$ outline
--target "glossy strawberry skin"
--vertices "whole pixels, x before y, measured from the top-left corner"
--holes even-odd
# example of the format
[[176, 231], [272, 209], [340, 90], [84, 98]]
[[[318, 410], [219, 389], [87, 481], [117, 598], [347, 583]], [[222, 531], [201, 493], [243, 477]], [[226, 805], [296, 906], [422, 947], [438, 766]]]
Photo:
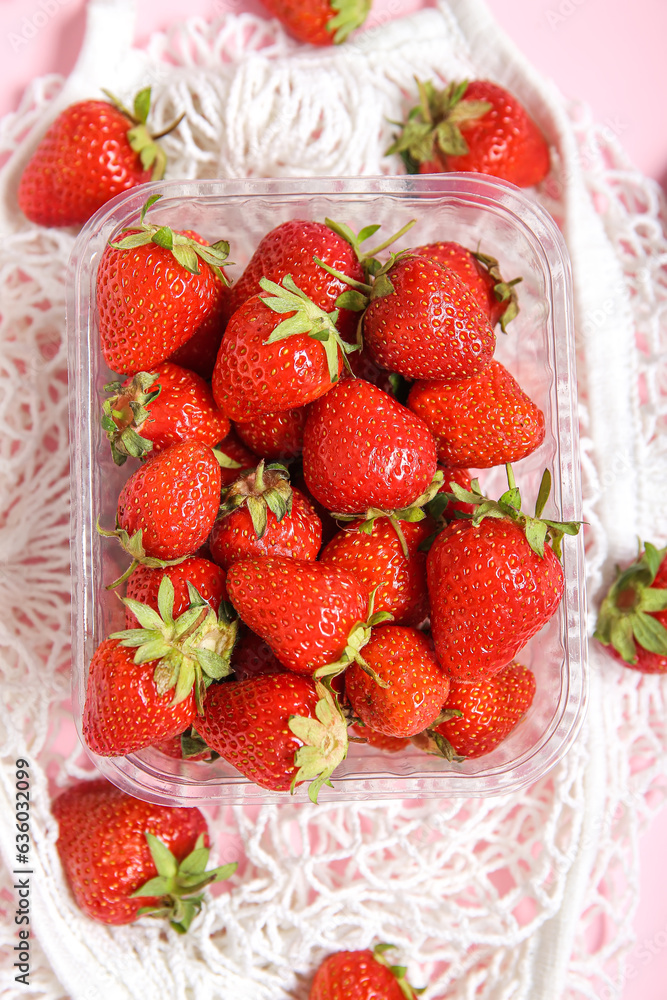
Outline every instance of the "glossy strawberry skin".
[[256, 415], [251, 421], [235, 424], [236, 430], [241, 440], [258, 455], [270, 461], [288, 461], [298, 457], [302, 452], [304, 427], [308, 413], [308, 406], [273, 413], [264, 413]]
[[29, 220], [43, 226], [81, 226], [103, 205], [117, 194], [150, 180], [152, 171], [143, 169], [140, 157], [130, 146], [126, 133], [133, 127], [133, 122], [113, 105], [103, 101], [83, 101], [66, 108], [49, 128], [22, 174], [18, 191], [18, 205]]
[[[191, 583], [202, 597], [206, 600], [217, 613], [221, 602], [227, 599], [225, 581], [226, 575], [224, 570], [215, 563], [201, 557], [191, 557], [174, 566], [154, 569], [144, 566], [138, 566], [129, 578], [126, 595], [158, 611], [158, 594], [160, 583], [165, 575], [169, 577], [174, 587], [174, 600], [173, 617], [178, 617], [191, 605], [186, 582]], [[131, 610], [126, 607], [126, 628], [137, 628], [141, 627]]]
[[288, 791], [295, 773], [294, 756], [303, 743], [289, 730], [288, 723], [292, 715], [315, 718], [315, 706], [318, 700], [314, 682], [307, 678], [284, 672], [257, 676], [246, 680], [226, 682], [209, 688], [206, 701], [204, 718], [198, 719], [197, 730], [208, 745], [260, 787], [276, 791]]
[[508, 301], [499, 301], [494, 292], [496, 281], [485, 267], [477, 260], [472, 251], [453, 241], [441, 241], [413, 248], [413, 254], [428, 258], [454, 271], [464, 283], [489, 321], [494, 328], [507, 308]]
[[221, 481], [220, 467], [211, 449], [198, 442], [182, 442], [171, 446], [147, 461], [128, 479], [119, 497], [117, 513], [118, 525], [132, 535], [139, 529], [143, 530], [142, 541], [147, 555], [167, 560], [192, 554], [206, 540], [215, 520], [219, 506]]
[[[263, 237], [240, 279], [231, 288], [230, 305], [234, 311], [250, 298], [260, 292], [260, 279], [264, 277], [279, 284], [286, 275], [291, 275], [300, 289], [321, 309], [329, 313], [334, 311], [337, 297], [350, 287], [330, 274], [312, 260], [315, 256], [334, 269], [358, 281], [365, 282], [364, 272], [351, 245], [323, 223], [303, 220], [289, 220], [282, 223]], [[337, 328], [345, 340], [354, 336], [359, 314], [342, 308], [338, 315]]]
[[374, 628], [369, 641], [363, 648], [363, 658], [389, 687], [383, 688], [355, 662], [345, 672], [345, 691], [356, 716], [376, 731], [392, 737], [409, 737], [421, 732], [437, 718], [449, 692], [449, 678], [439, 665], [424, 634], [412, 628], [387, 624]]
[[[145, 407], [151, 416], [138, 428], [140, 435], [153, 443], [152, 456], [172, 444], [182, 441], [196, 440], [211, 446], [221, 442], [230, 431], [230, 422], [218, 408], [214, 401], [210, 387], [198, 374], [166, 360], [149, 372], [158, 376], [150, 388], [151, 393], [160, 387], [160, 394]], [[123, 386], [129, 386], [133, 380], [128, 377]]]
[[176, 706], [172, 705], [174, 690], [159, 695], [153, 676], [156, 664], [151, 662], [140, 665], [134, 663], [135, 650], [121, 646], [119, 640], [107, 638], [99, 645], [90, 662], [82, 725], [84, 738], [90, 750], [102, 756], [122, 756], [134, 752], [163, 739], [180, 734], [194, 722], [196, 710], [193, 692]]
[[461, 123], [461, 132], [469, 148], [469, 153], [459, 156], [449, 155], [443, 158], [443, 167], [449, 171], [471, 171], [495, 176], [521, 187], [533, 186], [543, 180], [550, 168], [549, 148], [540, 130], [517, 99], [503, 88], [489, 81], [472, 81], [468, 86], [464, 95], [464, 100], [487, 101], [493, 106], [478, 121]]
[[311, 407], [304, 434], [303, 466], [306, 483], [312, 495], [328, 509], [340, 513], [361, 513], [371, 506], [386, 510], [405, 507], [417, 499], [430, 483], [436, 470], [435, 442], [422, 421], [385, 392], [361, 379], [346, 379]]
[[279, 522], [271, 510], [267, 509], [267, 527], [261, 538], [257, 538], [250, 513], [246, 505], [215, 521], [209, 539], [210, 552], [216, 563], [226, 569], [236, 561], [259, 555], [278, 556], [306, 560], [315, 560], [321, 545], [322, 529], [320, 520], [308, 501], [298, 490], [292, 489], [292, 513], [285, 514]]
[[[215, 366], [212, 381], [213, 394], [218, 407], [235, 422], [251, 421], [260, 413], [278, 412], [301, 407], [332, 389], [323, 344], [305, 334], [297, 334], [271, 344], [266, 343], [273, 330], [293, 313], [277, 313], [265, 305], [261, 297], [256, 295], [244, 302], [230, 318]], [[342, 370], [342, 359], [338, 354], [338, 377]]]
[[222, 324], [226, 306], [226, 290], [209, 265], [199, 260], [199, 275], [191, 274], [177, 262], [170, 251], [152, 242], [132, 249], [117, 249], [109, 245], [105, 249], [98, 268], [96, 293], [102, 353], [107, 364], [113, 371], [128, 374], [149, 370], [169, 357], [199, 331], [203, 323], [213, 322], [212, 316], [219, 316]]
[[419, 550], [419, 546], [436, 527], [428, 517], [418, 522], [401, 522], [401, 527], [408, 549], [407, 559], [396, 531], [388, 519], [380, 518], [374, 522], [371, 534], [360, 531], [354, 522], [337, 533], [321, 552], [320, 562], [350, 571], [366, 585], [369, 591], [375, 590], [374, 612], [386, 611], [392, 614], [394, 624], [417, 626], [428, 616], [428, 593], [426, 583], [426, 553]]
[[286, 668], [300, 674], [312, 675], [316, 668], [339, 659], [343, 652], [352, 626], [366, 618], [369, 595], [364, 585], [351, 573], [318, 563], [279, 557], [259, 557], [235, 562], [228, 571], [227, 585], [230, 598], [244, 622], [268, 643], [278, 659]]
[[409, 256], [397, 261], [387, 274], [394, 289], [390, 293], [372, 300], [364, 315], [363, 330], [365, 347], [378, 365], [411, 378], [432, 379], [467, 378], [481, 371], [490, 362], [495, 346], [495, 335], [486, 317], [465, 285], [454, 272], [425, 257]]
[[452, 681], [444, 708], [462, 711], [462, 716], [445, 722], [433, 728], [449, 741], [457, 755], [472, 758], [480, 757], [490, 752], [504, 740], [520, 721], [532, 703], [536, 687], [534, 674], [526, 667], [512, 661], [492, 677], [473, 684]]
[[328, 956], [319, 967], [314, 977], [308, 1000], [405, 1000], [405, 996], [391, 970], [376, 961], [371, 950], [341, 951]]
[[113, 926], [135, 922], [140, 907], [155, 905], [159, 902], [155, 897], [130, 898], [132, 893], [157, 874], [145, 836], [146, 831], [159, 838], [180, 862], [193, 851], [199, 836], [204, 835], [205, 845], [210, 846], [206, 822], [198, 808], [167, 807], [143, 801], [126, 794], [103, 779], [77, 783], [58, 795], [52, 803], [52, 813], [61, 830], [56, 845], [66, 877], [78, 906], [91, 918]]
[[446, 381], [416, 381], [410, 390], [408, 405], [426, 424], [438, 443], [438, 460], [448, 467], [488, 468], [498, 465], [517, 462], [537, 449], [545, 438], [544, 413], [525, 393], [511, 374], [501, 363], [493, 359], [484, 370], [471, 378]]
[[436, 537], [427, 558], [427, 577], [431, 608], [431, 626], [438, 662], [453, 679], [475, 682], [491, 676], [515, 658], [516, 654], [555, 614], [563, 594], [564, 580], [562, 566], [547, 543], [543, 560], [530, 547], [521, 528], [508, 520], [486, 518], [476, 527], [469, 521], [455, 520]]

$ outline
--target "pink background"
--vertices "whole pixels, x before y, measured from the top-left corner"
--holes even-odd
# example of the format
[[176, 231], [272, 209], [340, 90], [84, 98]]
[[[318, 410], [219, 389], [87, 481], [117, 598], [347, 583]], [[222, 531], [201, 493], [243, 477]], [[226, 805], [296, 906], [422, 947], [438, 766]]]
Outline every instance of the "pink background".
[[[667, 135], [664, 96], [667, 91], [667, 60], [664, 53], [667, 36], [667, 3], [663, 0], [487, 0], [499, 23], [544, 75], [553, 78], [566, 96], [584, 100], [591, 105], [597, 118], [617, 134], [638, 168], [667, 186]], [[35, 76], [50, 72], [67, 73], [73, 66], [83, 34], [85, 0], [0, 0], [0, 115], [15, 109], [26, 84]], [[633, 920], [638, 942], [631, 952], [623, 1000], [666, 1000], [667, 987], [667, 867], [664, 860], [667, 840], [667, 812], [663, 812], [639, 842], [642, 867], [641, 901], [637, 914], [627, 914]], [[138, 0], [140, 38], [165, 27], [173, 20], [195, 15], [211, 18], [227, 10], [263, 11], [259, 3], [247, 0]], [[375, 0], [375, 13], [406, 13], [430, 4], [427, 0]]]

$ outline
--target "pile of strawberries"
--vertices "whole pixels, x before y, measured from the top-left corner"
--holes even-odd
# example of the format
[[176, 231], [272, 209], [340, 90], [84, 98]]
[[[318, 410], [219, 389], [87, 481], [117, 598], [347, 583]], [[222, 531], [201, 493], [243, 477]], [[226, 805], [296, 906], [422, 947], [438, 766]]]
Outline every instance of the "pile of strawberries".
[[[531, 453], [544, 439], [544, 415], [494, 355], [496, 323], [505, 328], [517, 311], [516, 281], [504, 282], [495, 260], [446, 241], [396, 253], [387, 250], [408, 228], [366, 251], [378, 226], [355, 233], [344, 223], [289, 220], [263, 237], [242, 275], [230, 288], [224, 275], [230, 246], [148, 221], [152, 196], [136, 225], [108, 244], [97, 270], [97, 306], [101, 351], [118, 378], [108, 384], [102, 419], [115, 461], [132, 469], [117, 501], [116, 525], [98, 528], [125, 548], [129, 567], [111, 588], [127, 582], [125, 628], [103, 639], [90, 664], [82, 730], [89, 747], [100, 755], [125, 755], [156, 744], [168, 755], [206, 760], [219, 755], [263, 788], [286, 791], [307, 780], [313, 800], [346, 755], [350, 738], [392, 751], [408, 743], [452, 759], [489, 753], [521, 719], [534, 697], [535, 677], [515, 656], [555, 612], [563, 595], [560, 538], [579, 526], [542, 519], [551, 480], [546, 472], [534, 517], [523, 512], [511, 465]], [[498, 501], [485, 498], [467, 470], [506, 464], [510, 487]]]

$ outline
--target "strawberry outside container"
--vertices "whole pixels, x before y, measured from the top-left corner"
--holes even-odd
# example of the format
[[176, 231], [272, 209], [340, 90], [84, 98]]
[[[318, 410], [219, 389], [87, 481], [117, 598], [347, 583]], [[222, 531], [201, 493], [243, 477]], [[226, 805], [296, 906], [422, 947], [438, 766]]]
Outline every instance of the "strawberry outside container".
[[[552, 471], [553, 491], [544, 516], [567, 520], [581, 519], [571, 274], [564, 240], [549, 214], [515, 187], [477, 174], [378, 178], [161, 182], [120, 195], [97, 213], [82, 230], [70, 260], [67, 307], [70, 370], [71, 432], [73, 631], [73, 707], [80, 735], [89, 660], [100, 640], [123, 625], [124, 607], [104, 586], [128, 565], [119, 545], [98, 535], [95, 525], [113, 526], [118, 494], [130, 470], [114, 466], [100, 420], [103, 385], [112, 379], [99, 350], [95, 298], [96, 269], [107, 241], [134, 222], [150, 193], [163, 195], [151, 211], [152, 221], [196, 231], [211, 241], [225, 237], [231, 243], [229, 276], [238, 278], [260, 238], [282, 220], [298, 218], [344, 221], [357, 231], [370, 223], [383, 224], [377, 240], [416, 218], [414, 227], [392, 250], [438, 240], [454, 240], [498, 257], [505, 278], [524, 277], [518, 289], [521, 311], [504, 336], [499, 333], [496, 354], [545, 413], [546, 436], [539, 449], [513, 467], [526, 509], [532, 510], [544, 466]], [[561, 759], [577, 735], [584, 713], [587, 685], [583, 537], [564, 539], [565, 594], [557, 614], [517, 657], [536, 674], [537, 690], [532, 707], [514, 732], [488, 756], [452, 764], [411, 747], [392, 755], [355, 743], [333, 777], [333, 788], [322, 788], [320, 801], [337, 799], [483, 796], [521, 789], [537, 779]], [[209, 763], [178, 761], [151, 747], [126, 757], [104, 758], [91, 754], [99, 770], [114, 783], [135, 796], [166, 804], [196, 804], [203, 801], [261, 802], [285, 800], [286, 794], [263, 791], [222, 760]], [[504, 468], [479, 473], [486, 495], [498, 496], [505, 486]], [[307, 801], [306, 785], [301, 785], [294, 797]]]

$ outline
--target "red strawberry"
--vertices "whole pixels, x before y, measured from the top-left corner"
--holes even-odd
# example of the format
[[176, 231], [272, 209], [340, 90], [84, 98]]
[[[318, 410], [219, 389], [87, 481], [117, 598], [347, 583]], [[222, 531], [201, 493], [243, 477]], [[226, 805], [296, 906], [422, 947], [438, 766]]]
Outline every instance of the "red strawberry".
[[[302, 220], [289, 220], [280, 224], [263, 237], [240, 279], [232, 287], [230, 293], [230, 305], [233, 311], [260, 291], [260, 280], [264, 278], [278, 284], [290, 274], [307, 297], [323, 311], [330, 313], [335, 309], [337, 297], [348, 290], [348, 285], [339, 278], [326, 272], [313, 258], [317, 258], [333, 269], [357, 281], [364, 281], [364, 270], [359, 258], [363, 255], [358, 248], [366, 231], [362, 231], [358, 237], [345, 227], [341, 227], [327, 220], [328, 224]], [[337, 324], [340, 333], [346, 338], [353, 337], [359, 316], [353, 311], [340, 309]]]
[[322, 563], [345, 569], [352, 573], [371, 591], [376, 590], [373, 610], [389, 612], [395, 624], [416, 626], [428, 616], [428, 595], [426, 583], [426, 554], [418, 548], [434, 529], [433, 522], [427, 519], [415, 523], [401, 522], [400, 527], [408, 552], [407, 558], [395, 527], [388, 519], [378, 518], [368, 531], [360, 530], [359, 523], [353, 523], [337, 533], [323, 550], [320, 559]]
[[622, 664], [644, 673], [667, 674], [667, 547], [658, 549], [647, 541], [644, 551], [636, 561], [624, 570], [618, 570], [616, 579], [604, 599], [600, 608], [594, 637], [606, 646], [613, 657]]
[[471, 251], [455, 242], [445, 241], [424, 245], [413, 249], [412, 253], [425, 257], [453, 270], [464, 283], [471, 293], [493, 327], [499, 322], [504, 333], [510, 321], [515, 318], [519, 311], [518, 302], [515, 287], [522, 279], [518, 278], [506, 283], [500, 272], [498, 262], [495, 258], [476, 252]]
[[136, 664], [134, 650], [126, 648], [115, 638], [107, 638], [98, 647], [90, 663], [83, 717], [83, 735], [87, 745], [93, 752], [102, 756], [122, 756], [136, 751], [163, 739], [177, 735], [194, 722], [196, 711], [194, 692], [174, 705], [174, 691], [169, 689], [161, 694], [154, 678], [155, 662]]
[[217, 315], [223, 323], [227, 305], [221, 268], [229, 252], [229, 245], [223, 240], [211, 246], [164, 226], [144, 223], [146, 211], [161, 196], [155, 195], [148, 199], [141, 212], [140, 225], [106, 247], [99, 264], [97, 275], [97, 303], [102, 351], [107, 364], [114, 371], [128, 374], [148, 370], [168, 357]]
[[171, 560], [194, 553], [207, 538], [218, 512], [221, 482], [220, 467], [212, 450], [201, 442], [189, 441], [172, 445], [146, 461], [127, 481], [119, 497], [117, 515], [117, 534], [124, 547], [138, 561], [143, 561], [143, 555], [161, 560]]
[[432, 634], [438, 659], [444, 670], [455, 679], [473, 682], [491, 676], [512, 660], [516, 654], [555, 614], [564, 590], [563, 570], [558, 558], [562, 533], [577, 534], [579, 522], [564, 523], [539, 519], [550, 490], [550, 475], [545, 471], [533, 519], [521, 513], [519, 493], [508, 465], [509, 490], [496, 502], [488, 501], [475, 489], [469, 493], [455, 486], [453, 493], [457, 499], [478, 504], [473, 520], [455, 520], [436, 537], [427, 557], [427, 578], [430, 597]]
[[408, 507], [423, 493], [432, 481], [436, 467], [435, 446], [432, 436], [420, 419], [382, 390], [360, 379], [349, 378], [343, 381], [311, 407], [304, 434], [303, 464], [306, 484], [315, 498], [330, 510], [342, 513], [359, 514], [371, 507], [387, 510]]
[[376, 946], [373, 950], [341, 951], [328, 956], [320, 965], [315, 975], [309, 995], [309, 1000], [417, 1000], [417, 994], [405, 978], [406, 971], [404, 967], [389, 964], [384, 954], [393, 945], [384, 944]]
[[538, 184], [548, 173], [550, 164], [549, 149], [544, 136], [518, 100], [502, 87], [488, 81], [452, 83], [444, 90], [437, 90], [431, 82], [419, 83], [420, 105], [411, 111], [400, 135], [386, 153], [402, 153], [411, 172], [456, 171], [472, 171], [498, 177], [522, 187]]
[[324, 46], [343, 42], [350, 32], [362, 25], [369, 13], [372, 0], [263, 0], [263, 4], [271, 14], [278, 18], [291, 34], [300, 41], [308, 44]]
[[284, 668], [266, 642], [249, 629], [243, 626], [239, 638], [234, 648], [231, 664], [235, 675], [235, 680], [241, 681], [263, 674], [285, 673]]
[[112, 454], [117, 465], [123, 464], [128, 456], [141, 457], [149, 452], [154, 454], [179, 441], [197, 440], [211, 446], [221, 441], [230, 431], [230, 422], [217, 408], [209, 386], [201, 377], [190, 371], [169, 362], [164, 362], [151, 371], [138, 373], [122, 382], [110, 382], [104, 390], [112, 394], [104, 401], [102, 424], [111, 443]]
[[448, 467], [488, 468], [497, 465], [516, 462], [530, 454], [541, 445], [545, 434], [544, 413], [525, 393], [514, 378], [500, 362], [493, 359], [484, 370], [471, 378], [446, 381], [417, 381], [410, 390], [408, 405], [424, 422], [436, 439], [439, 461]]
[[165, 153], [153, 140], [146, 126], [150, 103], [150, 87], [137, 94], [132, 113], [117, 102], [85, 101], [71, 105], [60, 114], [43, 137], [23, 173], [19, 184], [18, 201], [20, 208], [31, 221], [44, 226], [82, 226], [99, 208], [116, 195], [137, 185], [162, 178], [166, 163]]
[[221, 482], [223, 487], [228, 487], [236, 480], [241, 472], [245, 470], [254, 469], [258, 464], [261, 458], [247, 447], [239, 438], [234, 427], [221, 442], [216, 449], [218, 460], [221, 464]]
[[245, 623], [267, 642], [281, 663], [287, 668], [298, 673], [312, 675], [315, 670], [340, 659], [345, 652], [351, 631], [366, 617], [369, 595], [364, 585], [352, 574], [340, 569], [315, 562], [277, 557], [260, 556], [236, 562], [228, 569], [227, 584], [229, 597]]
[[468, 469], [458, 468], [439, 468], [443, 475], [443, 481], [435, 496], [426, 506], [430, 518], [438, 524], [439, 528], [444, 527], [447, 523], [456, 519], [458, 513], [466, 515], [472, 515], [475, 509], [473, 504], [456, 500], [451, 493], [453, 482], [467, 492], [471, 490], [471, 477]]
[[[137, 567], [129, 579], [126, 596], [158, 611], [158, 594], [160, 585], [164, 576], [169, 576], [175, 591], [173, 614], [178, 617], [189, 607], [191, 602], [187, 586], [188, 581], [217, 614], [221, 601], [227, 600], [224, 571], [219, 565], [204, 558], [191, 557], [176, 565], [164, 568]], [[130, 609], [126, 607], [126, 628], [136, 628], [140, 625]]]
[[102, 779], [77, 783], [61, 793], [52, 802], [52, 812], [59, 825], [59, 836], [56, 845], [65, 874], [77, 904], [90, 917], [112, 926], [132, 923], [145, 912], [152, 916], [169, 918], [175, 930], [185, 931], [203, 903], [202, 890], [208, 884], [228, 878], [236, 868], [235, 863], [207, 871], [209, 836], [206, 822], [199, 809], [159, 805], [134, 798]]
[[287, 461], [297, 457], [301, 454], [303, 443], [303, 434], [308, 411], [308, 406], [273, 413], [260, 413], [249, 421], [236, 423], [236, 431], [243, 442], [257, 454], [270, 461]]
[[449, 678], [437, 662], [428, 639], [420, 631], [402, 626], [383, 625], [373, 629], [370, 639], [363, 649], [363, 659], [386, 686], [382, 686], [356, 662], [348, 667], [345, 674], [345, 691], [356, 716], [375, 731], [394, 737], [408, 737], [424, 731], [438, 716], [449, 692]]
[[430, 728], [424, 738], [416, 737], [414, 743], [422, 748], [451, 760], [457, 757], [476, 758], [489, 753], [504, 740], [517, 725], [532, 704], [536, 687], [534, 674], [526, 667], [512, 661], [492, 677], [487, 678], [476, 683], [464, 683], [453, 680], [443, 711], [453, 711], [460, 714]]
[[217, 359], [212, 381], [213, 395], [219, 407], [235, 422], [248, 422], [260, 414], [298, 408], [328, 392], [339, 379], [343, 365], [342, 356], [350, 347], [342, 342], [336, 328], [337, 312], [326, 313], [312, 303], [288, 275], [281, 286], [261, 278], [262, 288], [267, 294], [254, 296], [243, 303], [229, 320]]
[[349, 729], [352, 736], [360, 739], [371, 747], [391, 753], [401, 752], [409, 743], [409, 739], [393, 737], [375, 731], [368, 726], [360, 724], [356, 724]]
[[320, 549], [322, 530], [319, 519], [309, 503], [301, 493], [290, 486], [287, 472], [282, 465], [264, 466], [263, 459], [256, 469], [243, 474], [225, 492], [217, 520], [212, 528], [209, 544], [213, 559], [227, 570], [234, 561], [258, 555], [271, 555], [315, 560]]
[[303, 781], [310, 780], [309, 796], [315, 801], [320, 788], [347, 753], [347, 725], [328, 690], [308, 678], [285, 672], [260, 675], [246, 680], [229, 682], [212, 687], [206, 701], [205, 718], [197, 723], [199, 733], [216, 752], [262, 788], [278, 791], [292, 790]]
[[495, 336], [487, 318], [466, 286], [454, 272], [425, 257], [408, 255], [397, 258], [384, 273], [376, 277], [371, 293], [371, 299], [364, 315], [363, 330], [365, 346], [377, 364], [411, 378], [431, 378], [436, 379], [467, 378], [481, 371], [491, 360], [495, 346]]

